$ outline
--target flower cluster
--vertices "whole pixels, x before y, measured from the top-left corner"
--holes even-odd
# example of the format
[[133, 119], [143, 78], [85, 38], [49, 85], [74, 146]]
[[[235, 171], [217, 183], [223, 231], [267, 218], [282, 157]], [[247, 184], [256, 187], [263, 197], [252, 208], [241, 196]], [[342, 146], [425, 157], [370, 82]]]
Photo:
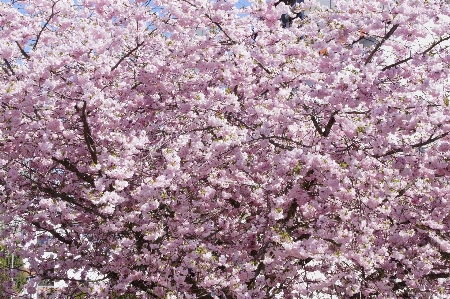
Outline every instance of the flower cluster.
[[[450, 291], [450, 165], [449, 54], [450, 4], [445, 0], [423, 1], [337, 1], [334, 9], [328, 9], [311, 0], [297, 6], [305, 12], [285, 29], [279, 20], [288, 6], [272, 1], [252, 1], [244, 8], [238, 1], [180, 0], [58, 0], [0, 1], [0, 220], [3, 224], [2, 246], [25, 259], [34, 278], [26, 285], [31, 293], [39, 280], [65, 281], [61, 296], [117, 297], [126, 293], [145, 298], [310, 298], [317, 296], [351, 298], [445, 298]], [[375, 42], [370, 48], [359, 43], [365, 38]], [[52, 236], [47, 242], [35, 242], [42, 235]]]

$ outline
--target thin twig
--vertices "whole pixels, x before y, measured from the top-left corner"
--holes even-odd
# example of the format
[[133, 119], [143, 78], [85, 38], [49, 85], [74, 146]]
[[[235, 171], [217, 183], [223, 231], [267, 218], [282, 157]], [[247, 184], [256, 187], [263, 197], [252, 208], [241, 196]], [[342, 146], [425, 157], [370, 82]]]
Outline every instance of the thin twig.
[[[441, 43], [445, 41], [450, 39], [450, 34], [448, 37], [442, 38], [435, 42], [430, 45], [426, 50], [419, 54], [423, 55], [427, 54], [429, 52], [435, 47]], [[408, 61], [412, 59], [413, 57], [411, 56], [409, 57], [404, 59], [387, 66], [386, 66], [381, 70], [384, 71], [390, 69]]]
[[211, 17], [207, 14], [204, 15], [215, 25], [222, 31], [229, 40], [231, 44], [236, 44], [236, 43], [227, 33], [221, 26], [218, 22], [213, 21]]
[[[142, 43], [139, 43], [132, 49], [126, 54], [122, 57], [121, 58], [111, 69], [111, 71], [113, 71], [119, 66], [122, 61], [128, 57], [140, 47], [144, 44], [144, 41], [140, 42]], [[156, 30], [155, 28], [152, 32]]]
[[[449, 131], [433, 138], [432, 135], [425, 141], [417, 143], [411, 146], [411, 148], [419, 148], [423, 146], [425, 146], [445, 137], [450, 134], [450, 131]], [[371, 157], [378, 158], [383, 157], [391, 155], [405, 151], [401, 148], [395, 148], [397, 149], [392, 149], [385, 153], [380, 155], [374, 155]]]
[[269, 70], [262, 65], [259, 61], [254, 58], [253, 58], [257, 65], [261, 67], [264, 71], [270, 75], [272, 74]]
[[36, 38], [36, 40], [32, 49], [35, 50], [40, 39], [41, 35], [49, 23], [51, 19], [55, 16], [54, 8], [56, 4], [59, 1], [55, 1], [57, 2], [54, 2], [51, 9], [51, 13], [49, 17], [44, 25], [41, 29]]

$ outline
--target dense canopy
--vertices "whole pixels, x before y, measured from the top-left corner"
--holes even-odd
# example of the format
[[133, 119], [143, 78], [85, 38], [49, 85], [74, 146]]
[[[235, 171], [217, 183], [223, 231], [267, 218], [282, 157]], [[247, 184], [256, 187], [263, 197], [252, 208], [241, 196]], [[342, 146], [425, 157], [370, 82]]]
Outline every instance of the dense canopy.
[[[450, 2], [442, 0], [368, 1], [337, 1], [333, 10], [308, 0], [292, 9], [277, 1], [193, 0], [32, 0], [0, 2], [0, 219], [4, 226], [1, 245], [25, 259], [31, 279], [26, 286], [31, 294], [40, 280], [64, 281], [68, 287], [59, 290], [66, 295], [102, 298], [130, 294], [139, 298], [303, 298], [326, 296], [334, 298], [425, 298], [446, 298], [450, 291], [450, 188], [448, 179], [450, 152], [449, 74]], [[284, 27], [279, 18], [286, 13], [298, 16], [300, 11], [306, 12]], [[369, 48], [359, 42], [366, 37], [376, 42]]]

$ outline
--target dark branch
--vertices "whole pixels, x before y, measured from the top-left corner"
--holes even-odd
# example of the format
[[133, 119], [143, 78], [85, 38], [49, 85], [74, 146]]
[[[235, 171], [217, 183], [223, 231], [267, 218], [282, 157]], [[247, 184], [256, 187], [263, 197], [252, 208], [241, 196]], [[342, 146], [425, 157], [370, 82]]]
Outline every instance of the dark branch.
[[375, 47], [367, 58], [365, 62], [365, 64], [366, 64], [370, 63], [372, 59], [375, 54], [384, 43], [387, 39], [389, 39], [399, 26], [399, 24], [397, 24], [393, 26], [389, 31], [383, 38]]
[[270, 75], [272, 74], [271, 72], [258, 61], [255, 59], [254, 60], [258, 66], [262, 68], [264, 71]]
[[285, 150], [291, 151], [295, 148], [294, 147], [286, 145], [283, 145], [279, 143], [275, 142], [271, 139], [268, 139], [269, 143], [270, 143], [276, 147], [278, 147]]
[[71, 172], [75, 173], [78, 178], [88, 183], [93, 187], [95, 187], [94, 180], [94, 179], [91, 175], [80, 172], [77, 168], [75, 164], [71, 163], [69, 159], [65, 158], [67, 159], [60, 160], [54, 157], [52, 157], [52, 160], [59, 163], [60, 164], [67, 170], [71, 171]]
[[[411, 146], [413, 148], [419, 148], [423, 146], [425, 146], [434, 142], [445, 137], [450, 134], [450, 130], [449, 132], [444, 133], [433, 138], [432, 135], [425, 141], [417, 143]], [[388, 156], [394, 154], [405, 151], [401, 148], [396, 148], [398, 149], [392, 149], [385, 153], [381, 155], [373, 155], [374, 158], [378, 158]]]
[[83, 101], [83, 106], [81, 110], [81, 118], [83, 125], [83, 133], [85, 141], [91, 156], [91, 158], [94, 164], [97, 164], [98, 161], [96, 149], [94, 141], [92, 137], [91, 131], [87, 121], [86, 106], [86, 101]]
[[337, 112], [333, 112], [327, 124], [323, 133], [324, 138], [325, 137], [329, 136], [332, 127], [336, 121], [334, 116], [338, 113]]
[[[450, 39], [450, 34], [448, 37], [442, 38], [437, 41], [432, 43], [426, 50], [419, 54], [423, 55], [427, 54], [429, 52], [435, 47], [441, 43], [445, 41]], [[383, 71], [390, 69], [408, 61], [412, 59], [413, 57], [411, 56], [409, 57], [404, 59], [390, 65], [384, 67], [382, 70]]]
[[196, 8], [197, 8], [197, 6], [186, 0], [181, 0], [183, 1]]
[[8, 75], [10, 75], [9, 71], [2, 65], [2, 70]]
[[141, 82], [136, 82], [131, 88], [131, 90], [134, 90], [135, 89], [143, 83]]
[[313, 122], [314, 126], [319, 134], [324, 137], [328, 137], [331, 131], [332, 127], [336, 121], [334, 116], [339, 112], [336, 111], [331, 114], [330, 118], [327, 123], [323, 131], [314, 115], [311, 115], [311, 119]]
[[211, 131], [215, 129], [222, 127], [220, 126], [206, 126], [208, 127], [194, 129], [184, 132], [181, 134], [186, 134], [195, 132], [204, 131]]
[[277, 142], [276, 142], [272, 139], [276, 139], [288, 142], [303, 147], [308, 147], [310, 148], [311, 146], [304, 145], [302, 142], [299, 142], [286, 137], [280, 136], [266, 136], [263, 134], [261, 134], [261, 138], [253, 139], [256, 140], [268, 140], [269, 142], [270, 143], [276, 147], [278, 147], [290, 151], [294, 149], [294, 146], [281, 144]]
[[258, 265], [256, 270], [255, 271], [254, 276], [247, 284], [248, 289], [252, 290], [253, 288], [254, 290], [256, 280], [258, 276], [259, 276], [261, 272], [265, 270], [265, 266], [263, 262], [261, 261]]
[[191, 269], [186, 276], [184, 281], [190, 285], [191, 285], [190, 290], [190, 291], [196, 295], [195, 298], [214, 299], [211, 295], [210, 292], [205, 289], [198, 286], [195, 277], [195, 271], [194, 273]]
[[64, 201], [80, 208], [85, 211], [102, 218], [102, 219], [106, 219], [106, 217], [97, 211], [95, 206], [91, 207], [86, 206], [78, 202], [83, 200], [76, 200], [75, 197], [74, 197], [63, 192], [60, 193], [51, 188], [42, 186], [43, 185], [37, 185], [38, 189], [51, 197], [56, 199], [60, 199]]
[[368, 111], [349, 111], [347, 112], [343, 111], [344, 114], [348, 114], [353, 115], [351, 114], [360, 115], [365, 115], [371, 112], [369, 111], [371, 110], [366, 110]]
[[211, 17], [207, 14], [204, 15], [215, 25], [219, 28], [221, 32], [223, 32], [228, 39], [231, 44], [236, 44], [236, 43], [227, 33], [221, 26], [218, 22], [213, 21]]
[[68, 245], [71, 245], [73, 242], [73, 240], [68, 240], [66, 239], [60, 234], [53, 229], [43, 228], [45, 227], [41, 226], [38, 222], [32, 222], [32, 224], [38, 228], [38, 229], [43, 230], [50, 233], [53, 237], [59, 240], [59, 241]]
[[450, 273], [431, 273], [424, 276], [426, 277], [433, 280], [441, 278], [448, 278], [450, 277]]
[[248, 125], [243, 121], [237, 117], [232, 114], [234, 113], [229, 112], [225, 112], [224, 114], [227, 121], [231, 123], [232, 121], [236, 121], [242, 126], [249, 130], [253, 131], [255, 129]]
[[36, 40], [33, 47], [33, 50], [35, 50], [39, 41], [40, 38], [43, 32], [49, 23], [51, 19], [55, 16], [54, 8], [57, 2], [54, 2], [51, 9], [51, 13], [49, 17], [46, 21], [46, 22], [41, 29], [38, 34], [36, 38]]
[[[140, 47], [144, 44], [144, 41], [141, 41], [143, 42], [137, 44], [137, 45], [122, 57], [121, 58], [111, 69], [111, 71], [113, 71], [119, 66], [122, 61], [128, 57]], [[157, 29], [154, 29], [150, 34], [154, 32]]]
[[15, 42], [17, 46], [18, 46], [21, 53], [28, 61], [30, 58], [30, 57], [24, 50], [17, 41]]
[[3, 59], [5, 63], [5, 64], [12, 74], [13, 75], [15, 76], [15, 74], [14, 70], [13, 70], [11, 65], [7, 59]]
[[152, 292], [152, 291], [156, 286], [156, 284], [152, 282], [151, 284], [142, 280], [135, 280], [131, 282], [131, 285], [137, 288], [138, 289], [142, 290], [153, 297], [154, 298], [159, 298], [157, 295]]
[[322, 136], [323, 136], [322, 128], [320, 126], [315, 117], [316, 116], [311, 115], [311, 119], [314, 125], [314, 126], [319, 134]]
[[292, 143], [299, 146], [311, 148], [313, 146], [308, 146], [303, 144], [302, 142], [296, 141], [292, 139], [286, 137], [280, 136], [267, 136], [268, 139], [276, 139], [281, 140]]

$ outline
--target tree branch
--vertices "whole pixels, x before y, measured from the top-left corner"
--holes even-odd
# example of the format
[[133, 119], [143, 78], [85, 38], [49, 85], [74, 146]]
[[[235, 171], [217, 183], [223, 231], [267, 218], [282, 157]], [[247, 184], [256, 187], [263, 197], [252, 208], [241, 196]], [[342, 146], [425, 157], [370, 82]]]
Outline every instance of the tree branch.
[[319, 124], [317, 120], [314, 115], [311, 115], [311, 119], [313, 122], [314, 126], [319, 134], [324, 137], [328, 137], [331, 131], [332, 126], [333, 126], [336, 121], [334, 116], [339, 112], [336, 111], [332, 113], [323, 131]]
[[13, 70], [11, 65], [8, 60], [4, 58], [3, 61], [4, 59], [5, 64], [12, 74], [13, 75], [15, 76], [15, 74], [14, 70]]
[[48, 232], [55, 238], [59, 240], [59, 241], [68, 245], [72, 245], [73, 241], [74, 240], [68, 240], [64, 238], [64, 237], [53, 229], [49, 229], [45, 228], [42, 226], [37, 222], [30, 222], [39, 229]]
[[[87, 121], [86, 106], [86, 101], [83, 101], [83, 106], [81, 110], [81, 120], [83, 124], [83, 133], [85, 142], [88, 148], [89, 153], [90, 151], [91, 158], [94, 164], [97, 164], [98, 162], [97, 154], [95, 145], [94, 141], [92, 137], [91, 131]], [[77, 111], [80, 109], [76, 106], [75, 106]]]
[[387, 39], [389, 39], [399, 26], [399, 24], [397, 24], [393, 26], [389, 31], [383, 38], [376, 46], [371, 52], [369, 56], [367, 58], [365, 62], [366, 65], [371, 62], [372, 59], [375, 54], [384, 43]]
[[103, 219], [106, 219], [106, 217], [98, 212], [97, 210], [96, 212], [96, 207], [88, 207], [76, 201], [74, 197], [63, 192], [60, 193], [51, 188], [42, 186], [43, 185], [37, 185], [38, 189], [53, 198], [58, 198], [66, 202], [74, 205], [80, 208], [86, 212], [92, 213], [92, 214], [97, 216]]
[[223, 32], [228, 39], [231, 44], [236, 44], [236, 43], [227, 33], [221, 26], [218, 22], [213, 21], [211, 17], [207, 14], [204, 15], [215, 25], [219, 28], [221, 32]]
[[21, 53], [28, 61], [30, 58], [30, 57], [24, 50], [16, 40], [15, 42], [17, 46], [18, 46]]
[[294, 147], [280, 144], [273, 141], [272, 139], [268, 138], [267, 138], [269, 142], [270, 143], [276, 147], [278, 147], [285, 150], [291, 151], [295, 148]]
[[[122, 61], [128, 57], [140, 47], [144, 44], [144, 41], [140, 42], [142, 43], [139, 43], [132, 49], [122, 57], [120, 59], [111, 69], [111, 71], [113, 71], [119, 66]], [[149, 34], [151, 34], [157, 29], [155, 29]]]
[[267, 74], [271, 75], [272, 73], [257, 60], [254, 58], [253, 58], [257, 65], [263, 69]]
[[54, 8], [56, 4], [59, 1], [55, 1], [57, 2], [54, 2], [51, 9], [51, 13], [49, 17], [44, 25], [41, 29], [36, 38], [36, 40], [32, 49], [35, 50], [40, 39], [41, 35], [49, 23], [50, 21], [56, 13], [54, 12]]
[[430, 273], [424, 276], [428, 278], [430, 278], [428, 279], [435, 280], [441, 278], [448, 278], [450, 277], [450, 273]]
[[95, 187], [94, 180], [94, 179], [91, 175], [84, 173], [81, 172], [77, 169], [75, 164], [71, 163], [69, 159], [65, 158], [67, 159], [60, 160], [54, 157], [51, 158], [51, 159], [56, 162], [62, 165], [65, 169], [75, 173], [78, 178], [90, 184], [92, 186], [90, 187]]
[[[427, 54], [429, 52], [435, 47], [441, 43], [445, 41], [450, 39], [450, 34], [449, 36], [442, 38], [441, 38], [437, 41], [433, 42], [426, 50], [419, 54], [423, 55]], [[381, 70], [384, 71], [390, 69], [408, 61], [412, 59], [413, 57], [411, 56], [409, 57], [404, 59], [387, 66], [386, 66]]]
[[[433, 138], [432, 135], [425, 141], [417, 143], [411, 146], [413, 148], [418, 148], [424, 146], [425, 146], [445, 137], [450, 134], [450, 130], [449, 132], [444, 133]], [[381, 155], [372, 155], [372, 157], [377, 158], [383, 157], [395, 154], [396, 153], [402, 152], [405, 151], [401, 148], [396, 148], [398, 149], [392, 149], [385, 153]]]
[[278, 147], [290, 151], [294, 149], [294, 146], [281, 144], [277, 142], [273, 141], [273, 139], [283, 140], [284, 141], [292, 143], [299, 146], [304, 147], [311, 148], [311, 146], [304, 145], [302, 142], [299, 142], [286, 137], [280, 136], [266, 136], [263, 134], [260, 135], [263, 137], [254, 139], [252, 140], [268, 140], [269, 142], [270, 143], [276, 147]]

